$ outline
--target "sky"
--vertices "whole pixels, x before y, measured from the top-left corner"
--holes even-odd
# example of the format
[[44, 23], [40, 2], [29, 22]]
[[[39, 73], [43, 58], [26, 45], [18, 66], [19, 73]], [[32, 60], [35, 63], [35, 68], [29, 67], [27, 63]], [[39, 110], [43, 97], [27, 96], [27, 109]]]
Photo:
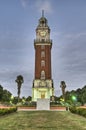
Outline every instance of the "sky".
[[17, 85], [15, 82], [15, 80], [18, 75], [22, 75], [24, 78], [24, 82], [21, 89], [21, 98], [22, 96], [29, 97], [27, 96], [32, 96], [32, 85], [34, 77], [35, 58], [34, 41], [35, 37], [36, 39], [36, 34], [35, 30], [38, 24], [38, 20], [39, 20], [42, 14], [42, 10], [44, 10], [45, 14], [44, 14], [48, 21], [48, 24], [51, 30], [50, 38], [53, 40], [52, 53], [52, 78], [54, 83], [55, 91], [55, 95], [60, 97], [61, 93], [60, 82], [64, 80], [66, 83], [66, 91], [77, 90], [75, 89], [82, 88], [85, 84], [86, 86], [86, 0], [0, 0], [0, 83], [3, 87], [3, 88], [8, 90], [15, 96], [17, 96]]

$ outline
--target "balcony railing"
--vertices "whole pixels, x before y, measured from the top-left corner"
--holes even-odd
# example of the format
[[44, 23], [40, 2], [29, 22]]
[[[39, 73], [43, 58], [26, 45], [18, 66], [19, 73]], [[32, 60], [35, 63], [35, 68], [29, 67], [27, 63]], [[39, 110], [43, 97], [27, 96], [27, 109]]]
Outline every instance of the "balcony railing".
[[38, 43], [36, 44], [41, 43], [52, 43], [52, 40], [50, 39], [34, 39], [34, 43]]

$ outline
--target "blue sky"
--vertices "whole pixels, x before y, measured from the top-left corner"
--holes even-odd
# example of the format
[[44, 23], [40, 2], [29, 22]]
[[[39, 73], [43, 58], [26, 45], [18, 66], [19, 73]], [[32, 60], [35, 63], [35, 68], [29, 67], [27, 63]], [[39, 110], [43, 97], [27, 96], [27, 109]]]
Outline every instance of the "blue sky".
[[52, 55], [52, 77], [54, 81], [55, 93], [58, 97], [61, 93], [60, 85], [60, 81], [64, 80], [66, 82], [67, 86], [66, 90], [70, 90], [74, 89], [81, 88], [85, 85], [86, 85], [86, 1], [84, 0], [0, 0], [0, 83], [4, 88], [8, 90], [15, 96], [17, 95], [17, 86], [15, 82], [16, 76], [20, 74], [23, 75], [24, 79], [24, 83], [22, 86], [21, 92], [21, 96], [26, 96], [32, 95], [32, 84], [34, 77], [34, 63], [35, 59], [34, 40], [36, 36], [35, 35], [35, 30], [38, 24], [38, 21], [41, 16], [41, 12], [43, 8], [45, 11], [45, 17], [47, 18], [51, 31], [51, 39], [53, 40]]

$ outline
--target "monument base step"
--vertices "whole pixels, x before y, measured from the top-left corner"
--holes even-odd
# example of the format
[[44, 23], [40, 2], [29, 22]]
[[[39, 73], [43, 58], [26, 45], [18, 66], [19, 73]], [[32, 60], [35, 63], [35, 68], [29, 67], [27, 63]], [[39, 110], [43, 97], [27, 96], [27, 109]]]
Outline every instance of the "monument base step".
[[35, 109], [40, 110], [50, 110], [50, 99], [37, 99], [37, 108]]

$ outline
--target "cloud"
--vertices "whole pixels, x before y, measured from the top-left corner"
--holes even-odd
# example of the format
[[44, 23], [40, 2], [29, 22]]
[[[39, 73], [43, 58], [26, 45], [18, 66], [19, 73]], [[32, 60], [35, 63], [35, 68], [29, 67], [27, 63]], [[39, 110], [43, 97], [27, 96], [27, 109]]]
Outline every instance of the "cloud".
[[69, 40], [73, 40], [71, 39], [75, 40], [83, 37], [86, 37], [86, 32], [79, 32], [81, 33], [77, 33], [73, 34], [75, 33], [71, 34], [68, 34], [64, 35], [64, 39], [65, 38]]
[[4, 88], [5, 89], [9, 90], [13, 95], [16, 95], [17, 93], [17, 86], [15, 82], [16, 77], [21, 74], [24, 78], [24, 84], [22, 86], [21, 93], [22, 91], [21, 96], [25, 96], [24, 95], [26, 96], [31, 95], [32, 87], [33, 76], [34, 72], [33, 73], [33, 68], [28, 68], [28, 65], [27, 67], [23, 67], [23, 64], [22, 67], [15, 67], [15, 68], [12, 66], [11, 66], [7, 68], [5, 68], [3, 67], [1, 71], [0, 69], [0, 75], [1, 73], [0, 78], [0, 83]]
[[52, 7], [52, 6], [49, 0], [45, 0], [47, 1], [43, 0], [45, 1], [39, 0], [36, 2], [36, 6], [37, 10], [41, 12], [43, 10], [47, 13], [52, 13], [53, 12]]
[[20, 0], [21, 3], [23, 8], [25, 8], [27, 5], [29, 1], [30, 0]]
[[[53, 57], [52, 56], [53, 60], [52, 64], [53, 66], [53, 70], [54, 84], [56, 84], [57, 88], [55, 89], [59, 89], [59, 85], [58, 85], [62, 79], [63, 80], [67, 83], [67, 90], [70, 90], [75, 89], [81, 87], [83, 87], [86, 83], [85, 81], [86, 77], [86, 32], [72, 33], [60, 33], [58, 32], [53, 34], [56, 40], [53, 44], [54, 49], [53, 47], [54, 52], [52, 53]], [[59, 94], [60, 93], [56, 91], [56, 93], [57, 93]], [[59, 34], [59, 39], [58, 37]], [[58, 39], [58, 43], [57, 41]]]
[[86, 32], [80, 32], [76, 33], [72, 32], [74, 33], [68, 32], [69, 33], [63, 32], [56, 32], [58, 31], [54, 32], [56, 31], [52, 32], [52, 37], [57, 38], [57, 37], [62, 39], [65, 40], [77, 40], [81, 38], [86, 38]]
[[[62, 34], [60, 35], [60, 39], [62, 39], [63, 39], [60, 43], [60, 40], [59, 41], [59, 48], [55, 48], [56, 55], [58, 52], [58, 59], [60, 59], [60, 61], [67, 69], [69, 68], [70, 70], [75, 67], [76, 68], [77, 68], [76, 70], [79, 68], [77, 67], [81, 67], [85, 69], [86, 72], [85, 66], [83, 65], [86, 65], [86, 49], [85, 51], [86, 45], [86, 32], [80, 32], [82, 33], [70, 34], [71, 33], [67, 34]], [[80, 68], [78, 69], [81, 70]], [[70, 69], [69, 67], [70, 65]]]
[[27, 0], [20, 0], [21, 4], [23, 8], [27, 8], [25, 7], [30, 5], [30, 7], [35, 8], [36, 8], [37, 11], [40, 12], [43, 10], [47, 13], [50, 14], [53, 12], [52, 6], [50, 1], [48, 0], [37, 0], [33, 1]]

